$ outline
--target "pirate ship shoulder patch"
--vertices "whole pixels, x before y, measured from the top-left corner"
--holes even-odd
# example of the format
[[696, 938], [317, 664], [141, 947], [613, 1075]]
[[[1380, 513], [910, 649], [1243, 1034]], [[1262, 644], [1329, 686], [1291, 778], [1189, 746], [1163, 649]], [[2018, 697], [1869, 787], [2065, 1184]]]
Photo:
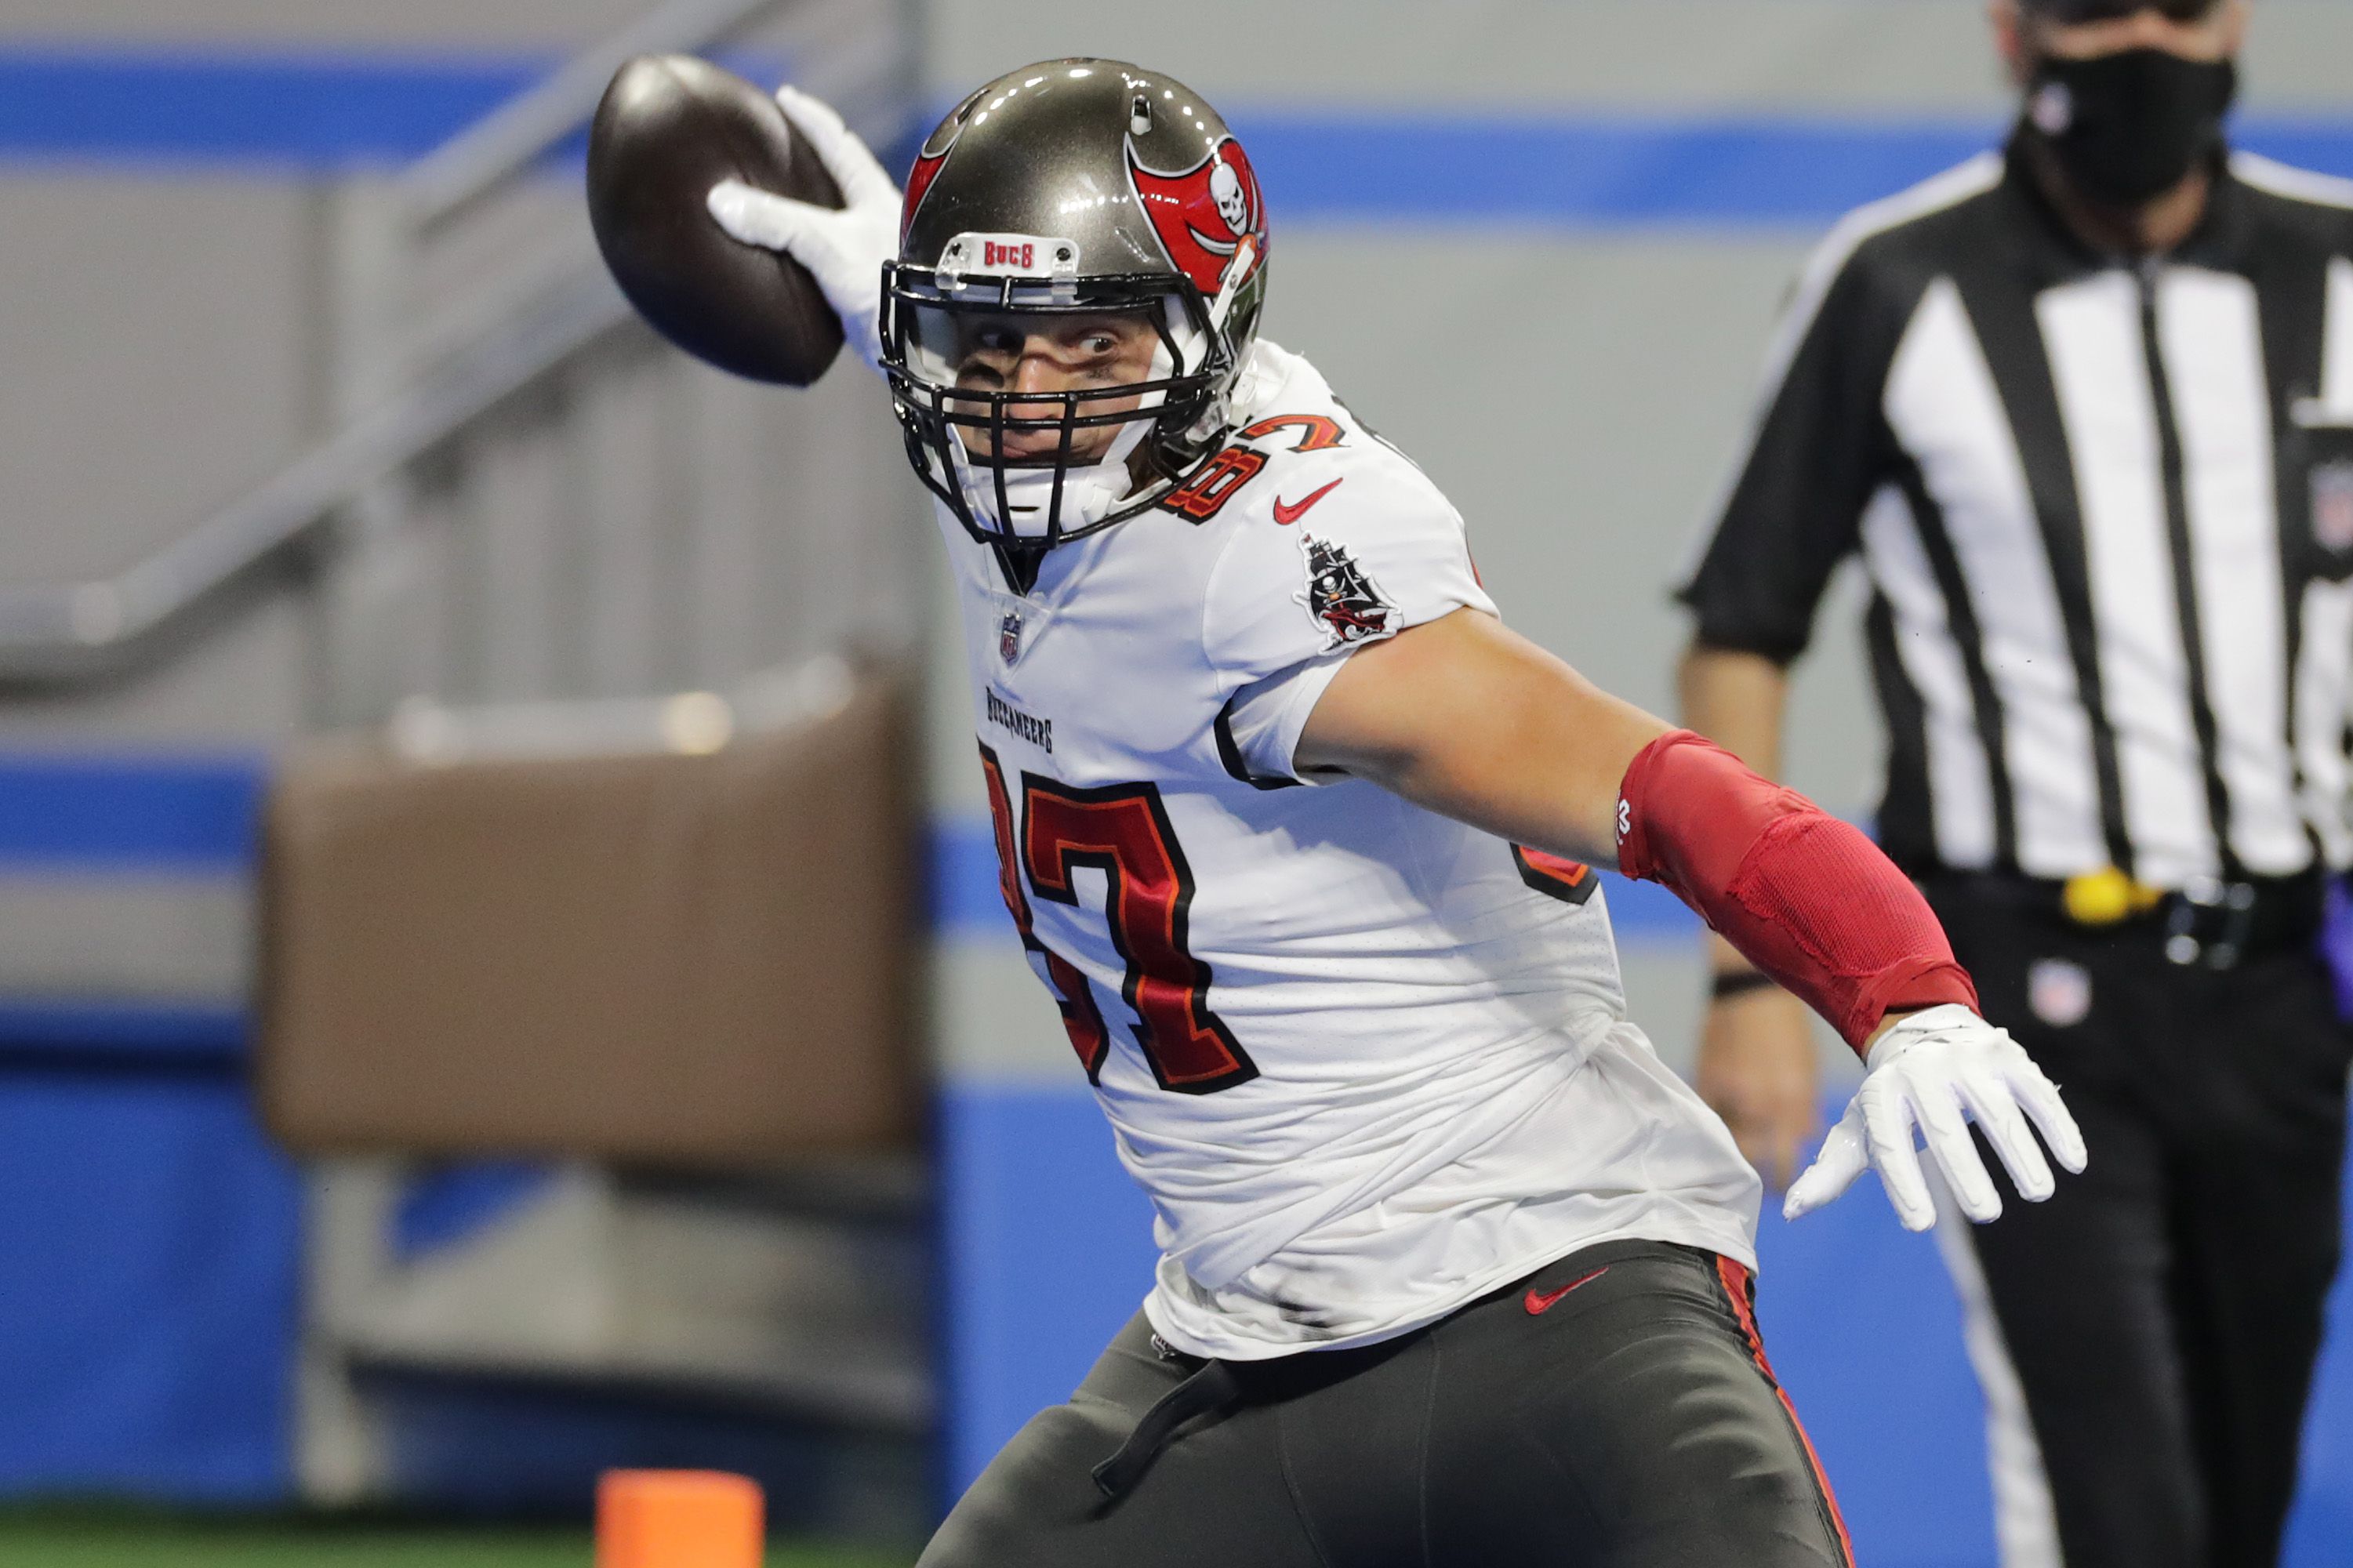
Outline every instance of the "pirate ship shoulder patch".
[[1299, 542], [1306, 559], [1307, 584], [1295, 597], [1325, 635], [1325, 652], [1394, 635], [1397, 610], [1343, 545], [1303, 531]]

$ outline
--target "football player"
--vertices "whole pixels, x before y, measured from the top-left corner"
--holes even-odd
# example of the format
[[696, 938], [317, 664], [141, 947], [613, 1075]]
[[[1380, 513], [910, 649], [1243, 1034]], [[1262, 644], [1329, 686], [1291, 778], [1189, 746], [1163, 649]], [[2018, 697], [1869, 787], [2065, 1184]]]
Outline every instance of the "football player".
[[840, 212], [724, 183], [708, 199], [726, 233], [805, 264], [890, 388], [915, 472], [934, 494], [960, 601], [973, 711], [1009, 913], [1113, 1125], [1121, 1161], [1154, 1200], [1162, 1258], [1150, 1298], [1069, 1403], [1033, 1419], [961, 1500], [921, 1561], [928, 1568], [1179, 1568], [1530, 1563], [1779, 1565], [1851, 1561], [1840, 1514], [1759, 1343], [1750, 1283], [1758, 1184], [1725, 1130], [1628, 1021], [1596, 858], [1663, 883], [1868, 1056], [1865, 1084], [1786, 1208], [1801, 1215], [1873, 1167], [1907, 1226], [1933, 1219], [1915, 1130], [1965, 1211], [1990, 1218], [2000, 1204], [1969, 1122], [2031, 1200], [2054, 1188], [2032, 1124], [2063, 1166], [2082, 1168], [2082, 1141], [2052, 1084], [1975, 1010], [1975, 994], [1919, 896], [1862, 836], [1703, 742], [1605, 694], [1504, 625], [1470, 561], [1461, 518], [1414, 464], [1357, 420], [1306, 360], [1258, 336], [1271, 257], [1264, 194], [1243, 148], [1202, 99], [1161, 73], [1110, 60], [1064, 59], [1015, 70], [965, 99], [924, 143], [903, 194], [827, 106], [787, 88], [780, 100], [846, 193]]

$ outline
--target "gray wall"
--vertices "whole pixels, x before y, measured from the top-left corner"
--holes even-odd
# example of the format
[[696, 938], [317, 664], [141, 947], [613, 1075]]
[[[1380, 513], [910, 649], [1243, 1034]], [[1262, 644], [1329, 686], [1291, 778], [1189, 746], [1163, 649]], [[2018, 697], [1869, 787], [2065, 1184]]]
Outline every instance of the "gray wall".
[[[322, 191], [301, 180], [213, 171], [194, 174], [0, 164], [0, 584], [90, 576], [119, 570], [275, 468], [325, 429], [332, 370], [325, 349], [326, 226]], [[641, 12], [645, 0], [409, 0], [399, 5], [265, 0], [8, 0], [0, 4], [0, 47], [58, 45], [190, 47], [220, 49], [381, 46], [543, 51], [571, 47]], [[310, 634], [299, 595], [267, 584], [227, 624], [210, 626], [170, 663], [92, 690], [11, 692], [0, 700], [0, 742], [243, 744], [280, 738], [299, 726], [315, 697]]]
[[[661, 350], [556, 377], [421, 471], [407, 507], [414, 537], [357, 571], [348, 549], [296, 552], [135, 669], [91, 687], [0, 687], [0, 744], [268, 745], [305, 728], [375, 717], [403, 693], [505, 700], [715, 684], [754, 665], [840, 643], [862, 616], [887, 639], [908, 631], [907, 595], [872, 591], [878, 571], [905, 578], [913, 510], [879, 391], [841, 377], [805, 399], [750, 389]], [[390, 332], [353, 333], [353, 221], [372, 184], [313, 171], [0, 160], [0, 584], [111, 576], [259, 482], [401, 380], [359, 363], [423, 359], [391, 337], [423, 339], [567, 246], [587, 258], [586, 215], [571, 183], [549, 179], [467, 216], [389, 292]], [[653, 0], [426, 0], [406, 4], [0, 2], [0, 48], [79, 47], [248, 58], [273, 54], [559, 60], [653, 9]], [[614, 527], [613, 500], [675, 515], [632, 538]], [[811, 0], [826, 16], [894, 16], [894, 0]]]
[[[931, 0], [935, 82], [946, 92], [1035, 58], [1087, 52], [1138, 59], [1176, 74], [1217, 100], [1498, 110], [1576, 107], [1725, 111], [1800, 110], [1927, 115], [1998, 110], [2004, 96], [1986, 40], [1984, 0], [1208, 0], [1182, 8], [1089, 0]], [[2348, 101], [2342, 65], [2353, 22], [2340, 0], [2255, 0], [2258, 26], [2246, 63], [2266, 107], [2341, 112]]]
[[[260, 479], [318, 432], [313, 203], [283, 182], [220, 175], [196, 181], [117, 174], [0, 171], [0, 583], [108, 574], [176, 535], [199, 510]], [[290, 722], [301, 698], [299, 613], [282, 594], [206, 637], [195, 658], [127, 685], [58, 698], [22, 695], [0, 704], [0, 737], [58, 730], [205, 742], [273, 733]]]
[[250, 45], [346, 47], [382, 46], [503, 49], [536, 53], [580, 46], [625, 25], [653, 7], [645, 0], [401, 0], [397, 5], [359, 0], [7, 0], [0, 5], [0, 38], [234, 47]]

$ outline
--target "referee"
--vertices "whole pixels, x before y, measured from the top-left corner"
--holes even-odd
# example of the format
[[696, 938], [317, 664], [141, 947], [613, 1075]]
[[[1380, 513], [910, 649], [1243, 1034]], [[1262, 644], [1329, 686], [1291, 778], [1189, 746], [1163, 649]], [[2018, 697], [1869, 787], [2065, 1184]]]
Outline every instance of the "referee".
[[[2017, 1204], [1973, 1237], [1946, 1235], [1985, 1393], [2004, 1563], [2144, 1568], [2274, 1563], [2295, 1479], [2297, 1436], [2337, 1250], [2349, 1035], [2316, 950], [2327, 872], [2353, 859], [2348, 809], [2348, 668], [2353, 668], [2353, 187], [2224, 150], [2246, 0], [1998, 0], [1995, 33], [2023, 96], [2010, 144], [1847, 219], [1811, 262], [1778, 341], [1755, 442], [1681, 595], [1697, 618], [1681, 675], [1686, 721], [1768, 774], [1777, 769], [1786, 679], [1835, 565], [1859, 552], [1873, 589], [1866, 633], [1890, 746], [1880, 837], [1928, 893], [1987, 1005], [2067, 1091], [2090, 1143], [2090, 1168], [2045, 1205]], [[1784, 1179], [1816, 1108], [1813, 1047], [1802, 1011], [1719, 946], [1699, 1081], [1761, 1168]]]

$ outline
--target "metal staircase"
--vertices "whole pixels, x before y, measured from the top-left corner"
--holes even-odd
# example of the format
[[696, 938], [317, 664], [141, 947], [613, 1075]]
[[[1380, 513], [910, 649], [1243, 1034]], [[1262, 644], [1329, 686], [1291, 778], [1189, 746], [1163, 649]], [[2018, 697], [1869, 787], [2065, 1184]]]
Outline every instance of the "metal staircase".
[[897, 462], [874, 387], [846, 372], [792, 397], [731, 381], [668, 350], [638, 322], [603, 271], [578, 197], [575, 141], [617, 64], [638, 52], [722, 52], [806, 82], [883, 147], [905, 134], [916, 96], [913, 9], [897, 0], [673, 0], [413, 166], [388, 178], [353, 177], [332, 195], [332, 432], [285, 468], [111, 577], [80, 583], [0, 585], [0, 680], [57, 688], [166, 658], [243, 579], [290, 553], [307, 553], [316, 569], [318, 655], [328, 661], [317, 724], [375, 721], [408, 695], [455, 701], [635, 694], [721, 683], [789, 658], [908, 631], [905, 487], [871, 482], [877, 465]]

